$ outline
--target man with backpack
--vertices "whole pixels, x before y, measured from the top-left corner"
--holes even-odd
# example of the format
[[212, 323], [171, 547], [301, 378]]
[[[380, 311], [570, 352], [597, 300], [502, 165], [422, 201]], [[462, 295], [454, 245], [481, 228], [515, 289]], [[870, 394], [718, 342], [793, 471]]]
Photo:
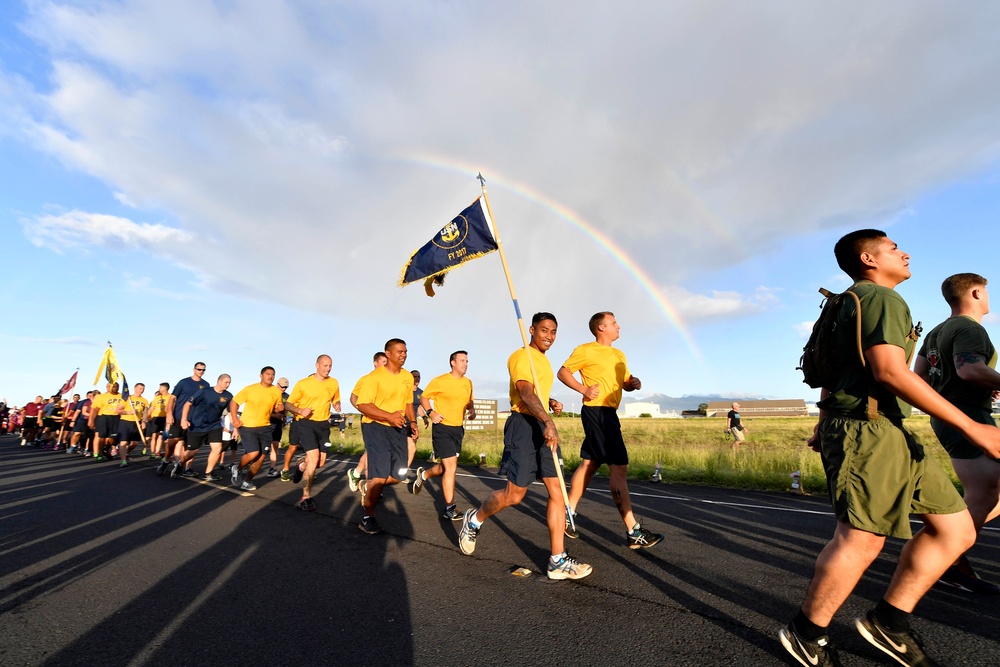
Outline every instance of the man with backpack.
[[[975, 540], [975, 527], [965, 504], [940, 465], [927, 455], [903, 423], [913, 405], [958, 431], [993, 458], [1000, 456], [1000, 428], [977, 423], [940, 396], [909, 368], [908, 361], [918, 335], [908, 308], [894, 288], [910, 277], [909, 256], [879, 230], [858, 230], [839, 239], [834, 251], [839, 266], [856, 282], [850, 289], [857, 298], [838, 299], [827, 308], [837, 308], [830, 348], [813, 357], [808, 345], [802, 364], [808, 378], [810, 362], [825, 356], [838, 358], [837, 371], [821, 386], [820, 418], [808, 445], [821, 452], [837, 523], [833, 538], [821, 551], [800, 612], [779, 633], [780, 642], [798, 663], [810, 667], [841, 664], [827, 633], [831, 620], [884, 547], [886, 536], [908, 539], [900, 554], [895, 573], [881, 601], [854, 624], [864, 639], [903, 665], [935, 665], [909, 628], [909, 617], [917, 603], [943, 573]], [[911, 537], [909, 514], [921, 515], [925, 527]]]

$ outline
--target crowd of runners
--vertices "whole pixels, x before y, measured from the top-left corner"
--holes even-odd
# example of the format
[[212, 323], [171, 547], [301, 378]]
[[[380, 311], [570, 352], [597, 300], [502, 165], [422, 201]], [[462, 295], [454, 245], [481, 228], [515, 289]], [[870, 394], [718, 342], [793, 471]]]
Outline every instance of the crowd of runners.
[[[583, 462], [573, 478], [571, 495], [564, 496], [558, 433], [552, 415], [560, 414], [563, 406], [549, 395], [556, 375], [546, 354], [556, 339], [557, 321], [551, 313], [536, 313], [530, 327], [531, 345], [514, 352], [508, 361], [511, 415], [506, 421], [500, 474], [508, 479], [505, 488], [489, 495], [479, 507], [460, 510], [455, 501], [457, 462], [463, 445], [465, 420], [475, 419], [472, 381], [467, 377], [469, 354], [461, 349], [449, 355], [448, 370], [420, 388], [420, 373], [406, 370], [407, 347], [403, 339], [391, 338], [373, 358], [373, 370], [359, 379], [346, 398], [360, 416], [365, 453], [346, 473], [347, 485], [360, 496], [360, 530], [370, 535], [383, 532], [375, 515], [385, 486], [406, 483], [413, 496], [438, 477], [444, 502], [443, 517], [461, 524], [458, 539], [462, 553], [472, 554], [485, 521], [504, 508], [521, 502], [532, 482], [542, 481], [548, 495], [547, 526], [552, 549], [546, 575], [553, 579], [580, 579], [593, 570], [566, 553], [564, 538], [576, 539], [576, 507], [597, 469], [606, 463], [610, 467], [612, 496], [624, 523], [625, 543], [631, 550], [652, 547], [664, 538], [644, 528], [631, 510], [627, 482], [628, 456], [617, 414], [623, 392], [641, 388], [639, 379], [631, 375], [623, 353], [612, 345], [621, 331], [613, 313], [601, 311], [589, 320], [596, 341], [579, 346], [559, 369], [558, 379], [583, 396], [582, 416], [585, 438], [580, 451]], [[22, 447], [61, 451], [127, 468], [136, 455], [158, 461], [157, 476], [198, 478], [214, 483], [228, 483], [245, 492], [257, 490], [254, 481], [268, 463], [266, 476], [301, 485], [302, 496], [295, 506], [304, 511], [317, 510], [312, 491], [316, 475], [326, 463], [332, 428], [354, 422], [344, 415], [340, 384], [331, 374], [333, 359], [324, 353], [315, 360], [315, 372], [292, 385], [269, 365], [261, 369], [259, 381], [230, 393], [231, 376], [221, 373], [213, 384], [204, 378], [208, 368], [202, 361], [194, 364], [192, 374], [171, 385], [164, 381], [148, 399], [142, 382], [124, 392], [117, 382], [69, 399], [40, 396], [16, 412], [24, 421], [17, 425]], [[417, 468], [411, 482], [410, 473], [418, 439], [423, 429], [430, 429], [434, 464]]]
[[[981, 322], [990, 309], [986, 279], [974, 273], [953, 274], [942, 283], [942, 294], [953, 312], [917, 346], [921, 331], [894, 287], [910, 277], [909, 256], [879, 230], [861, 230], [844, 236], [835, 247], [836, 262], [855, 281], [849, 290], [858, 298], [838, 300], [830, 330], [838, 362], [821, 390], [820, 417], [809, 445], [821, 454], [837, 522], [833, 537], [820, 553], [800, 610], [777, 636], [794, 661], [807, 667], [837, 667], [842, 663], [828, 632], [833, 618], [891, 536], [907, 539], [886, 594], [854, 624], [863, 638], [901, 665], [934, 666], [910, 625], [910, 614], [935, 582], [974, 593], [997, 594], [1000, 588], [981, 579], [965, 557], [985, 523], [1000, 515], [1000, 434], [991, 415], [992, 398], [1000, 392], [997, 354]], [[609, 465], [611, 494], [624, 524], [625, 544], [632, 549], [652, 548], [664, 537], [643, 527], [632, 511], [627, 484], [628, 456], [617, 414], [623, 392], [642, 388], [615, 343], [621, 330], [612, 312], [598, 312], [588, 322], [595, 341], [578, 346], [554, 374], [548, 353], [556, 339], [557, 319], [544, 311], [531, 318], [530, 343], [508, 357], [510, 416], [506, 419], [500, 472], [507, 484], [464, 512], [454, 503], [455, 473], [464, 435], [463, 422], [475, 416], [467, 352], [451, 353], [448, 370], [420, 390], [418, 373], [405, 370], [406, 342], [394, 337], [373, 357], [374, 369], [356, 382], [348, 400], [360, 414], [365, 453], [345, 477], [351, 491], [360, 493], [360, 530], [371, 535], [382, 532], [375, 515], [384, 487], [406, 482], [414, 495], [439, 477], [446, 519], [462, 523], [457, 535], [461, 552], [471, 556], [490, 516], [522, 501], [531, 483], [541, 480], [548, 497], [546, 520], [551, 549], [546, 575], [553, 579], [580, 579], [594, 569], [567, 554], [564, 538], [577, 539], [576, 508], [598, 467]], [[299, 509], [316, 510], [311, 494], [316, 472], [324, 466], [332, 421], [341, 413], [341, 392], [328, 355], [318, 356], [313, 373], [290, 387], [269, 365], [260, 370], [260, 380], [231, 394], [229, 375], [221, 374], [213, 385], [203, 379], [207, 366], [195, 363], [193, 374], [171, 387], [164, 382], [148, 401], [140, 384], [125, 398], [116, 384], [68, 400], [38, 397], [6, 421], [21, 433], [22, 445], [79, 452], [98, 461], [114, 459], [124, 468], [140, 443], [147, 456], [160, 459], [156, 474], [191, 475], [253, 491], [255, 477], [270, 460], [268, 475], [303, 485]], [[563, 406], [550, 395], [555, 378], [583, 396], [581, 461], [566, 497], [561, 478], [559, 436], [553, 417]], [[913, 406], [925, 411], [963, 486], [964, 498], [904, 424]], [[417, 468], [413, 482], [407, 481], [422, 423], [430, 428], [435, 465]], [[290, 420], [287, 448], [279, 471], [277, 453], [286, 420]], [[211, 448], [202, 470], [196, 469], [196, 454], [206, 443]], [[918, 515], [924, 527], [911, 534], [910, 515]]]

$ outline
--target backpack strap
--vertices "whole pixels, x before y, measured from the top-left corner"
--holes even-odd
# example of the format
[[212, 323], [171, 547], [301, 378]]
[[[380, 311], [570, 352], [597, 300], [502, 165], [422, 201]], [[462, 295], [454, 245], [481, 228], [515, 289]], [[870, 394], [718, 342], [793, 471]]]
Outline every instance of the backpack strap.
[[876, 383], [870, 373], [863, 353], [862, 340], [862, 321], [860, 300], [856, 293], [851, 289], [859, 283], [855, 283], [843, 293], [850, 296], [854, 301], [856, 305], [856, 348], [861, 365], [865, 372], [867, 390], [867, 399], [866, 418], [869, 420], [874, 420], [878, 418], [878, 400], [873, 389]]

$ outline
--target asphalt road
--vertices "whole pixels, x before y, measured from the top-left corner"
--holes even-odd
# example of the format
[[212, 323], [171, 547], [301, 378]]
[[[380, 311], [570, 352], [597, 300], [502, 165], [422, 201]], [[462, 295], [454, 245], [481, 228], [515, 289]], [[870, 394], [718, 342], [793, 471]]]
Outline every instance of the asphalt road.
[[[358, 531], [359, 499], [347, 489], [345, 471], [354, 461], [333, 456], [317, 483], [315, 514], [295, 510], [299, 489], [276, 479], [262, 479], [252, 496], [221, 485], [155, 476], [153, 463], [144, 461], [125, 469], [76, 456], [19, 447], [19, 440], [0, 437], [0, 665], [335, 665], [359, 663], [397, 665], [791, 665], [775, 634], [797, 610], [817, 553], [832, 533], [834, 521], [823, 498], [634, 482], [631, 486], [634, 507], [646, 526], [667, 536], [651, 550], [629, 551], [604, 479], [597, 478], [580, 505], [580, 539], [567, 542], [572, 555], [595, 566], [593, 575], [579, 582], [549, 582], [542, 572], [548, 554], [543, 487], [533, 486], [522, 505], [502, 512], [483, 527], [474, 557], [462, 556], [457, 547], [458, 524], [443, 519], [439, 486], [432, 481], [418, 497], [400, 487], [387, 491], [378, 516], [387, 534], [372, 537]], [[1000, 597], [978, 597], [936, 587], [919, 606], [914, 623], [932, 654], [944, 665], [1000, 665]], [[830, 632], [847, 665], [888, 664], [854, 631], [852, 620], [879, 598], [890, 577], [901, 542], [893, 540], [838, 616]], [[458, 479], [458, 507], [467, 508], [503, 483], [491, 470], [464, 467]], [[984, 578], [1000, 582], [1000, 532], [988, 529], [973, 552], [973, 562]], [[518, 565], [532, 569], [529, 578], [510, 575]]]

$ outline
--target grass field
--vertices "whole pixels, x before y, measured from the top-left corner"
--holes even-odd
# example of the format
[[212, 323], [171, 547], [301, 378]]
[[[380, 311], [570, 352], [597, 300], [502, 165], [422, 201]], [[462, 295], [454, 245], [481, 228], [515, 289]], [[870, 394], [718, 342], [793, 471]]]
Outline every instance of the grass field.
[[[659, 461], [663, 481], [760, 490], [789, 490], [791, 483], [791, 473], [799, 469], [804, 490], [808, 493], [826, 494], [825, 477], [819, 455], [804, 445], [815, 424], [815, 418], [799, 417], [775, 417], [746, 420], [748, 442], [733, 452], [731, 438], [724, 433], [724, 420], [712, 418], [688, 419], [622, 419], [622, 427], [630, 458], [630, 478], [649, 479]], [[477, 464], [480, 453], [485, 453], [487, 467], [498, 467], [503, 448], [502, 433], [495, 431], [467, 431], [460, 463]], [[584, 435], [578, 417], [565, 417], [556, 419], [566, 470], [570, 473], [579, 465], [579, 446]], [[939, 461], [958, 486], [948, 457], [933, 434], [927, 417], [912, 417], [906, 422], [918, 436], [929, 454]], [[360, 454], [364, 448], [356, 425], [343, 440], [345, 452]], [[428, 458], [431, 452], [430, 434], [423, 431], [417, 445], [416, 461]], [[335, 431], [332, 441], [335, 449], [340, 439]], [[608, 474], [604, 467], [598, 474]]]

